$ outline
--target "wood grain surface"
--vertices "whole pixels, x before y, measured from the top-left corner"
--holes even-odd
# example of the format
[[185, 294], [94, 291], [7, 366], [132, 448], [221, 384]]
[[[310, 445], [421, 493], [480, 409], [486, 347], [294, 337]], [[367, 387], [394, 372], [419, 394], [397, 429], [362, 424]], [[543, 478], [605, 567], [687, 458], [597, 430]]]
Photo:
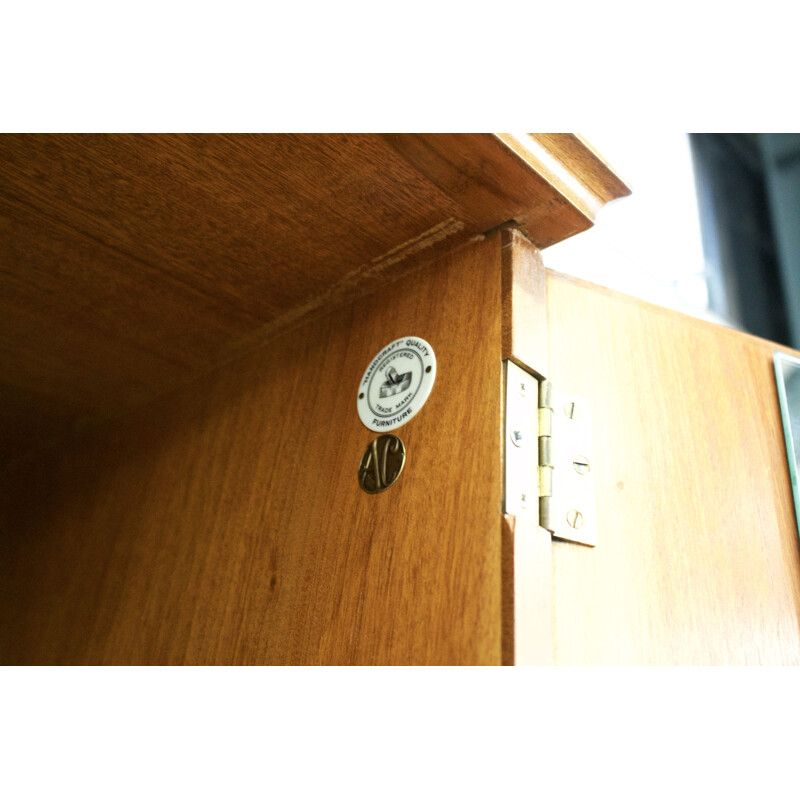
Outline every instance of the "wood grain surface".
[[0, 141], [0, 467], [86, 422], [123, 413], [261, 344], [301, 318], [365, 294], [426, 260], [514, 218], [550, 242], [590, 225], [589, 203], [579, 197], [610, 199], [625, 188], [582, 142], [560, 133], [521, 149], [492, 134], [425, 135], [424, 144], [439, 153], [436, 164], [407, 157], [418, 141], [411, 133], [388, 139], [376, 134], [3, 135]]
[[[527, 518], [504, 515], [502, 523], [503, 559], [503, 664], [516, 666], [549, 665], [553, 664], [552, 609], [553, 596], [551, 542], [551, 534]], [[517, 229], [509, 227], [501, 231], [502, 259], [503, 359], [509, 359], [541, 379], [548, 375], [548, 343], [546, 273], [540, 251]]]
[[675, 313], [558, 274], [547, 273], [551, 377], [555, 385], [589, 398], [594, 415], [594, 482], [597, 505], [598, 543], [596, 549], [554, 540], [554, 643], [556, 664], [706, 664], [800, 664], [800, 552], [772, 363], [773, 344], [748, 335]]
[[[610, 201], [631, 195], [631, 190], [610, 165], [581, 135], [558, 133], [497, 133], [496, 137], [531, 167], [568, 202], [589, 221], [589, 225], [593, 224], [599, 210]], [[518, 216], [526, 235], [539, 247], [549, 246], [566, 237], [552, 224], [547, 224], [540, 230], [533, 225], [537, 217], [524, 210]]]
[[500, 204], [506, 211], [505, 220], [514, 220], [536, 247], [546, 247], [591, 227], [598, 210], [611, 200], [629, 195], [630, 190], [605, 161], [581, 138], [572, 134], [489, 133], [466, 136], [459, 134], [387, 134], [384, 138], [413, 166], [458, 202], [468, 217], [480, 221], [479, 228], [488, 231], [493, 208]]
[[553, 664], [553, 622], [552, 545], [551, 534], [526, 517], [504, 515], [502, 521], [503, 553], [503, 665], [530, 666], [548, 666]]
[[[445, 255], [375, 294], [354, 301], [276, 337], [264, 347], [119, 420], [83, 434], [61, 450], [6, 477], [2, 507], [4, 534], [0, 539], [0, 662], [32, 664], [499, 664], [501, 660], [501, 318], [501, 246], [498, 234]], [[381, 495], [367, 495], [357, 486], [357, 470], [363, 451], [375, 436], [357, 419], [356, 392], [365, 367], [384, 345], [405, 334], [423, 337], [435, 347], [438, 364], [436, 384], [424, 410], [399, 430], [409, 456], [401, 479]]]
[[540, 251], [516, 229], [504, 229], [503, 234], [503, 359], [510, 359], [539, 378], [545, 378], [549, 375], [546, 282], [545, 269]]

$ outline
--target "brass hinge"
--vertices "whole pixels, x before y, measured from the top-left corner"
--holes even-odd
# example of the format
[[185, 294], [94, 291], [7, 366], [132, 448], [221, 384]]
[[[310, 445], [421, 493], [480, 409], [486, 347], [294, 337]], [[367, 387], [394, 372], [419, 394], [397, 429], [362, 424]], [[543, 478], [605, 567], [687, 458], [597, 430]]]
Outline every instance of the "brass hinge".
[[[593, 457], [591, 445], [591, 409], [587, 399], [555, 390], [550, 380], [538, 380], [512, 362], [506, 362], [506, 446], [505, 505], [506, 513], [531, 516], [538, 511], [538, 523], [556, 537], [592, 546], [596, 545], [596, 526], [593, 484]], [[538, 503], [530, 503], [531, 492], [538, 496]], [[534, 436], [537, 446], [531, 447]]]

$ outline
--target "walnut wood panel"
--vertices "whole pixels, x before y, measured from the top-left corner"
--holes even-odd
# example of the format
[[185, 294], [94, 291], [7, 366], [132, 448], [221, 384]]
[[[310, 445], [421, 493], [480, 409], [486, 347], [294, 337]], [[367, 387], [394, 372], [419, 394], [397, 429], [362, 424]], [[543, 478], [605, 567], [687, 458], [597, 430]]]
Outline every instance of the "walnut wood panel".
[[551, 534], [527, 518], [502, 515], [503, 583], [503, 665], [532, 666], [553, 665], [552, 594], [552, 545]]
[[486, 231], [498, 203], [506, 210], [506, 218], [519, 224], [526, 236], [538, 247], [546, 247], [591, 227], [598, 210], [611, 200], [629, 195], [631, 191], [603, 159], [580, 137], [570, 134], [476, 134], [468, 138], [458, 134], [389, 134], [384, 137], [410, 163], [458, 201], [469, 217], [480, 221], [479, 226]]
[[535, 247], [517, 230], [507, 229], [502, 232], [503, 238], [503, 359], [511, 359], [540, 378], [548, 377], [548, 341], [545, 269], [540, 251]]
[[[501, 539], [498, 524], [501, 505], [501, 238], [497, 235], [454, 251], [372, 296], [358, 299], [279, 336], [260, 349], [119, 420], [83, 434], [60, 453], [18, 469], [5, 485], [0, 594], [0, 660], [5, 663], [137, 664], [499, 664], [501, 660]], [[399, 482], [380, 495], [366, 495], [356, 482], [362, 452], [374, 436], [359, 421], [354, 400], [363, 369], [384, 344], [404, 335], [422, 336], [435, 347], [438, 363], [436, 384], [425, 408], [398, 432], [407, 446], [408, 460]]]
[[79, 233], [72, 228], [18, 202], [0, 198], [0, 219], [7, 225], [0, 239], [0, 281], [1, 285], [0, 356], [2, 375], [0, 390], [0, 454], [22, 451], [29, 442], [42, 442], [82, 420], [131, 407], [166, 387], [189, 379], [209, 361], [224, 357], [226, 338], [245, 336], [249, 321], [234, 308], [200, 292], [169, 275]]
[[772, 343], [659, 308], [550, 272], [547, 281], [551, 377], [557, 386], [587, 397], [592, 403], [598, 533], [596, 549], [554, 540], [554, 640], [556, 664], [800, 664], [800, 555], [772, 361]]
[[[552, 565], [550, 533], [525, 518], [504, 515], [502, 525], [503, 549], [503, 663], [509, 665], [549, 665], [553, 663], [552, 634]], [[512, 360], [540, 378], [549, 375], [546, 282], [546, 273], [540, 251], [516, 228], [506, 228], [501, 231], [502, 267], [503, 358]]]
[[[513, 218], [550, 242], [590, 225], [595, 206], [628, 191], [581, 140], [560, 133], [544, 138], [470, 134], [385, 137], [375, 134], [163, 135], [109, 135], [1, 135], [0, 142], [0, 371], [3, 377], [0, 419], [0, 463], [67, 430], [76, 423], [124, 412], [260, 344], [300, 318], [372, 290], [419, 263]], [[437, 163], [407, 158], [405, 139], [438, 149]]]

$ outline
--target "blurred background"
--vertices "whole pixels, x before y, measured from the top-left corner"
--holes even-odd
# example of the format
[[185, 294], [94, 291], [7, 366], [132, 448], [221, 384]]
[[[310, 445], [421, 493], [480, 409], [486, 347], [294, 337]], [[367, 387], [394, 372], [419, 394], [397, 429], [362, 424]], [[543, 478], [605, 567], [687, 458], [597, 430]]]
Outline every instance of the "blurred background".
[[633, 194], [601, 209], [595, 228], [544, 250], [545, 266], [666, 306], [800, 349], [800, 134], [773, 133], [653, 134], [591, 133], [585, 137], [631, 187]]

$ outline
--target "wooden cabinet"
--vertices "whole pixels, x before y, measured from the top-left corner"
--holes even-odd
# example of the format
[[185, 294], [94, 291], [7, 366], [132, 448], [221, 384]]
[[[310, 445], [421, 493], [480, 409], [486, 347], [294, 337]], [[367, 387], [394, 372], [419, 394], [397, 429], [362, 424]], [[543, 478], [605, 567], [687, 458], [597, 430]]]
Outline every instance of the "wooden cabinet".
[[[570, 135], [457, 135], [377, 136], [0, 136], [2, 251], [0, 346], [4, 378], [0, 437], [6, 466], [1, 482], [0, 660], [5, 663], [153, 664], [720, 664], [800, 662], [800, 558], [769, 343], [543, 270], [539, 249], [589, 227], [601, 205], [628, 190], [584, 140]], [[597, 547], [556, 540], [529, 520], [504, 515], [504, 359], [592, 402]], [[381, 347], [404, 335], [424, 338], [437, 352], [437, 380], [424, 409], [396, 431], [408, 453], [401, 479], [377, 496], [363, 492], [357, 481], [361, 456], [375, 436], [357, 417], [356, 398], [363, 371]]]

